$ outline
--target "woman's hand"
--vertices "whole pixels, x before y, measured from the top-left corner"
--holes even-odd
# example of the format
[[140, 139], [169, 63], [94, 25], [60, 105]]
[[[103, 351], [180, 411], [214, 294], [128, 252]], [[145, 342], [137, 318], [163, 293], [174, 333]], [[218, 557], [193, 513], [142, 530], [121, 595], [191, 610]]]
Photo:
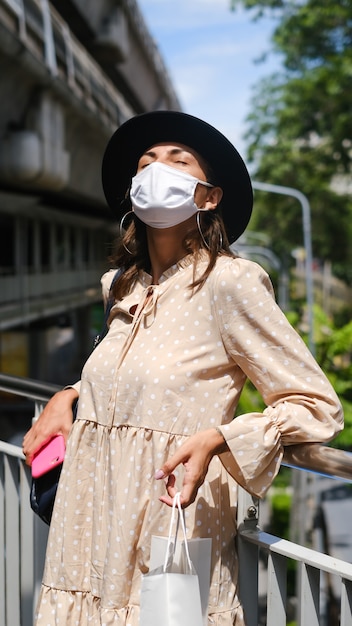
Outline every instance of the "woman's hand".
[[28, 465], [32, 464], [33, 454], [56, 434], [62, 434], [66, 442], [68, 436], [71, 429], [73, 418], [73, 403], [78, 397], [78, 392], [73, 388], [68, 388], [58, 392], [49, 400], [44, 409], [29, 431], [24, 436], [22, 449]]
[[166, 485], [167, 495], [160, 497], [160, 501], [172, 507], [173, 499], [177, 491], [175, 485], [176, 479], [173, 472], [178, 465], [183, 463], [185, 470], [180, 499], [182, 507], [185, 508], [194, 502], [199, 488], [203, 483], [205, 479], [210, 461], [214, 455], [219, 454], [228, 450], [227, 444], [219, 431], [214, 428], [199, 432], [189, 438], [179, 449], [155, 474], [156, 479], [167, 479]]

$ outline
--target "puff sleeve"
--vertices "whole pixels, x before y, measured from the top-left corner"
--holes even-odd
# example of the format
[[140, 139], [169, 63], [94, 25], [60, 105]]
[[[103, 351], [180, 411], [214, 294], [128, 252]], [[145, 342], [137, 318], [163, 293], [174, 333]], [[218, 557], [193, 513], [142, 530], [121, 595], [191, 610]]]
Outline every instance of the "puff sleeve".
[[301, 338], [292, 327], [275, 301], [269, 277], [259, 265], [243, 259], [236, 259], [224, 264], [215, 279], [213, 297], [217, 317], [226, 351], [256, 387], [266, 404], [266, 409], [261, 413], [251, 413], [238, 416], [229, 423], [221, 425], [220, 429], [230, 449], [219, 457], [228, 472], [247, 490], [257, 496], [263, 497], [279, 469], [285, 446], [301, 443], [328, 442], [343, 428], [342, 407], [333, 388]]
[[64, 389], [68, 389], [72, 388], [76, 390], [79, 396], [80, 393], [81, 381], [77, 381], [76, 383], [65, 386]]
[[106, 272], [105, 272], [101, 278], [102, 295], [103, 299], [104, 308], [105, 310], [109, 297], [110, 287], [116, 273], [116, 269], [111, 269]]

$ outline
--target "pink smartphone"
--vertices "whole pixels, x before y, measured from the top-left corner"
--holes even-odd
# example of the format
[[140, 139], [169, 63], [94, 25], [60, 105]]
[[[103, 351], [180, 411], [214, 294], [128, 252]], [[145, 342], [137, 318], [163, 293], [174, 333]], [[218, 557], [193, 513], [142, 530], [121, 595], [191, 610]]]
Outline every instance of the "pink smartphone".
[[32, 462], [32, 475], [34, 478], [38, 478], [63, 462], [65, 453], [65, 443], [63, 435], [55, 435], [34, 454]]

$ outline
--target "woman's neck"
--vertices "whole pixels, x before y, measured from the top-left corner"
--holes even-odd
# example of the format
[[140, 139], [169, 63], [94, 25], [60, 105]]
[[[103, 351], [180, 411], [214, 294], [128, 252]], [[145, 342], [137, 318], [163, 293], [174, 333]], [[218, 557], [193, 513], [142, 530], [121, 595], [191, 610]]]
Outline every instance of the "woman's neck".
[[147, 228], [147, 235], [149, 254], [151, 265], [152, 284], [158, 284], [160, 278], [167, 269], [178, 262], [187, 255], [183, 242], [187, 232], [194, 228], [194, 218], [191, 219], [169, 228], [163, 229]]

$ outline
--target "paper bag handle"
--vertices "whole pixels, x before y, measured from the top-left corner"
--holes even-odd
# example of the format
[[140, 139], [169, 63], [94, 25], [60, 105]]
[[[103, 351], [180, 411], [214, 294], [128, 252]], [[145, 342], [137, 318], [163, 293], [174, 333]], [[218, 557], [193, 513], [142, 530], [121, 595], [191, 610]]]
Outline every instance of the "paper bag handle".
[[175, 520], [176, 510], [177, 508], [178, 515], [172, 553], [173, 557], [174, 556], [180, 520], [183, 534], [185, 552], [186, 554], [188, 567], [190, 572], [194, 569], [193, 568], [189, 553], [184, 515], [181, 505], [180, 500], [180, 492], [177, 492], [173, 500], [171, 519], [170, 523], [167, 547], [165, 555], [165, 559], [163, 569], [164, 572], [166, 572], [170, 556], [170, 551], [172, 535], [172, 530]]

